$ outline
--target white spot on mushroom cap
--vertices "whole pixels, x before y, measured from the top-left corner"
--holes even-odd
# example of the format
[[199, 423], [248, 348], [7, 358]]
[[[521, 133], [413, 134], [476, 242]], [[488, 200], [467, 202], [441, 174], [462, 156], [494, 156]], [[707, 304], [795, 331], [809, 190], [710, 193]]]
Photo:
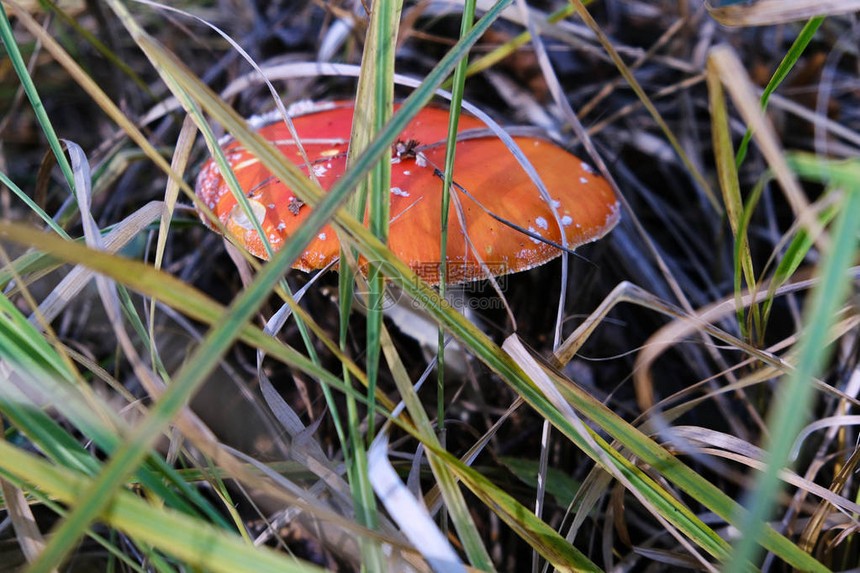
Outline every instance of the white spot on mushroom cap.
[[321, 233], [318, 235], [318, 239], [322, 241], [325, 241], [327, 238], [326, 233]]
[[304, 99], [293, 103], [286, 109], [287, 113], [290, 117], [294, 117], [322, 111], [335, 108], [334, 102], [315, 102], [309, 99]]
[[[230, 216], [233, 222], [233, 223], [242, 228], [247, 229], [253, 229], [254, 225], [240, 205], [238, 204], [234, 206]], [[266, 209], [262, 204], [254, 200], [249, 200], [252, 214], [261, 225], [265, 219]]]
[[585, 177], [580, 177], [579, 179], [580, 183], [585, 184], [587, 184], [588, 183], [588, 179]]
[[408, 192], [398, 187], [391, 187], [391, 192], [393, 195], [405, 197], [409, 197], [410, 195]]
[[256, 130], [264, 126], [269, 123], [275, 119], [271, 116], [271, 112], [263, 114], [256, 114], [252, 115], [246, 119], [247, 126], [251, 129]]
[[302, 99], [304, 100], [299, 100], [290, 104], [286, 111], [289, 116], [295, 116], [303, 114], [315, 110], [316, 106], [315, 102], [310, 99]]
[[585, 171], [589, 173], [594, 174], [595, 172], [594, 168], [588, 164], [584, 162], [581, 162], [580, 167]]
[[[542, 236], [538, 230], [531, 226], [529, 226], [528, 230], [533, 234], [538, 236]], [[541, 241], [535, 238], [530, 236], [529, 240], [536, 244], [540, 245]]]
[[314, 175], [317, 177], [323, 177], [327, 171], [328, 169], [323, 165], [315, 165], [311, 168], [313, 168]]
[[543, 217], [537, 217], [535, 220], [536, 225], [540, 228], [544, 230], [548, 230], [548, 224], [547, 220]]
[[426, 159], [422, 154], [418, 154], [415, 158], [415, 164], [419, 167], [426, 167], [427, 164]]
[[566, 215], [561, 218], [561, 222], [563, 226], [567, 226], [571, 225], [573, 221], [571, 217], [567, 215]]
[[[289, 117], [297, 117], [311, 113], [323, 111], [335, 108], [334, 102], [315, 102], [309, 99], [306, 99], [295, 102], [286, 108], [286, 112]], [[283, 119], [280, 110], [276, 109], [265, 113], [253, 115], [245, 121], [250, 128], [255, 130]]]
[[407, 170], [405, 170], [404, 169], [403, 174], [407, 176], [411, 175], [411, 171]]
[[556, 209], [560, 208], [561, 206], [561, 202], [557, 200], [552, 200], [551, 203], [553, 208]]

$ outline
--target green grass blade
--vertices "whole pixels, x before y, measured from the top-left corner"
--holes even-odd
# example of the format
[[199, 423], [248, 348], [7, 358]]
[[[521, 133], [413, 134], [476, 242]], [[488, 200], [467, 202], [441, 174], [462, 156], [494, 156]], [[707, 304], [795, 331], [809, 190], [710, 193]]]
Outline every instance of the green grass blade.
[[[453, 173], [458, 129], [468, 64], [468, 60], [465, 56], [456, 66], [453, 78], [449, 121], [445, 152], [445, 159], [441, 200], [440, 223], [440, 245], [439, 290], [440, 296], [445, 297], [448, 258], [447, 251], [450, 199], [450, 191], [453, 180]], [[440, 327], [438, 337], [437, 372], [437, 411], [438, 429], [444, 445], [444, 424], [445, 414], [444, 391], [444, 331]], [[460, 37], [465, 36], [473, 25], [476, 1], [467, 0], [464, 5], [461, 20]]]
[[0, 172], [0, 183], [8, 187], [18, 198], [56, 233], [69, 241], [72, 238], [46, 213], [4, 173]]
[[[739, 300], [742, 296], [741, 276], [743, 275], [747, 281], [747, 288], [754, 293], [759, 287], [752, 276], [753, 268], [752, 257], [747, 233], [754, 213], [765, 187], [763, 179], [755, 186], [743, 204], [740, 219], [737, 224], [733, 253], [734, 261], [734, 274], [736, 305], [741, 304]], [[741, 333], [746, 332], [751, 342], [754, 335], [756, 343], [763, 344], [766, 320], [763, 316], [762, 308], [758, 304], [752, 303], [746, 320], [743, 319], [743, 309], [739, 308], [738, 318], [743, 321], [741, 325]]]
[[49, 145], [65, 178], [70, 190], [74, 191], [74, 179], [71, 167], [63, 151], [62, 146], [42, 103], [40, 97], [15, 40], [14, 34], [3, 4], [0, 4], [0, 39], [5, 47], [13, 67], [23, 86], [32, 108], [45, 135]]
[[[779, 262], [768, 287], [768, 296], [762, 305], [763, 319], [763, 324], [766, 325], [773, 307], [773, 301], [777, 289], [788, 281], [795, 273], [803, 262], [814, 244], [814, 240], [804, 229], [800, 229], [791, 242]], [[829, 225], [838, 212], [838, 208], [833, 206], [822, 212], [820, 218], [822, 225]]]
[[[788, 75], [803, 53], [824, 20], [826, 16], [817, 16], [808, 21], [794, 42], [765, 88], [760, 101], [762, 109], [766, 109], [770, 96]], [[748, 127], [738, 149], [735, 160], [736, 165], [739, 169], [746, 156], [749, 143], [752, 137], [752, 130]]]
[[[394, 53], [402, 3], [390, 0], [379, 0], [371, 12], [366, 37], [355, 103], [348, 158], [348, 168], [369, 144], [392, 114]], [[368, 288], [365, 292], [367, 338], [365, 360], [367, 379], [367, 436], [361, 434], [361, 416], [354, 399], [347, 399], [350, 456], [348, 470], [357, 520], [367, 527], [377, 528], [379, 521], [373, 488], [369, 478], [367, 447], [375, 434], [375, 400], [380, 358], [381, 298], [385, 282], [372, 260], [367, 265]], [[370, 229], [382, 242], [387, 242], [389, 211], [390, 163], [388, 157], [383, 156], [377, 160], [351, 199], [351, 212], [362, 221], [367, 207]], [[367, 541], [361, 545], [363, 560], [371, 570], [384, 570], [384, 558], [378, 544]], [[339, 276], [341, 299], [353, 298], [355, 277], [351, 271]], [[351, 304], [340, 308], [341, 349], [346, 350], [346, 336]], [[343, 252], [349, 247], [341, 246]]]
[[[378, 22], [374, 28], [375, 36], [372, 41], [375, 53], [372, 75], [374, 79], [372, 125], [369, 135], [369, 141], [382, 129], [393, 113], [395, 48], [403, 0], [379, 0], [371, 15], [372, 20]], [[371, 260], [368, 265], [368, 278], [367, 351], [366, 370], [368, 378], [368, 403], [374, 405], [380, 358], [380, 338], [385, 280], [375, 263]], [[371, 171], [369, 190], [369, 230], [381, 241], [387, 245], [390, 214], [391, 164], [389, 157], [382, 156]], [[371, 443], [375, 435], [375, 421], [372, 415], [368, 417], [367, 443]]]
[[[741, 222], [744, 215], [744, 205], [741, 195], [737, 169], [734, 159], [728, 115], [724, 92], [718, 74], [709, 72], [707, 79], [711, 117], [712, 137], [718, 177], [728, 219], [733, 233], [735, 248], [735, 265], [734, 288], [737, 318], [743, 339], [749, 339], [750, 335], [744, 315], [745, 307], [742, 303], [743, 281], [745, 278], [747, 289], [755, 290], [756, 281], [746, 228]], [[758, 319], [758, 305], [753, 305], [749, 311]], [[756, 324], [760, 335], [760, 322], [756, 320]]]
[[[449, 513], [472, 565], [476, 568], [489, 571], [495, 569], [469, 512], [468, 507], [450, 471], [436, 456], [430, 456], [430, 461], [441, 492], [446, 502], [441, 515], [443, 533], [447, 531], [447, 517]], [[448, 130], [446, 143], [440, 218], [440, 236], [439, 295], [444, 298], [445, 294], [448, 262], [447, 247], [450, 199], [459, 121], [469, 60], [464, 56], [458, 63], [454, 71]], [[446, 442], [445, 413], [445, 331], [440, 325], [437, 340], [437, 399], [436, 416], [439, 445], [444, 449]], [[466, 0], [461, 18], [460, 38], [465, 37], [474, 25], [476, 1]]]

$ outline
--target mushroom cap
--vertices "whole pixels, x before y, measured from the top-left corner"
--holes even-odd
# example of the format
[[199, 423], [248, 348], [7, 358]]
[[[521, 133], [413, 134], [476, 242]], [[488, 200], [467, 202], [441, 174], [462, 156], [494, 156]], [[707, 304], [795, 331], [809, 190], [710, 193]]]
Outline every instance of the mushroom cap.
[[[607, 183], [585, 162], [546, 140], [528, 137], [513, 138], [540, 176], [552, 199], [559, 220], [503, 142], [493, 135], [458, 140], [453, 177], [465, 218], [461, 224], [453, 200], [449, 212], [446, 283], [457, 283], [486, 277], [476, 253], [495, 276], [520, 271], [548, 262], [563, 252], [543, 240], [562, 245], [561, 223], [569, 249], [599, 239], [616, 225], [620, 212], [616, 197]], [[422, 109], [400, 135], [401, 148], [417, 144], [416, 152], [392, 153], [389, 248], [425, 281], [438, 284], [441, 246], [440, 225], [442, 179], [438, 169], [443, 168], [449, 112], [433, 107]], [[235, 141], [224, 145], [225, 154], [274, 250], [305, 220], [310, 210], [253, 155]], [[354, 108], [351, 101], [308, 106], [292, 120], [319, 183], [326, 192], [344, 173]], [[196, 193], [240, 244], [257, 257], [266, 258], [266, 250], [253, 225], [230, 192], [217, 166], [210, 158], [197, 178]], [[292, 267], [305, 271], [323, 268], [339, 256], [339, 242], [332, 227], [325, 226]], [[287, 158], [307, 172], [296, 145], [282, 121], [275, 120], [259, 129], [260, 134], [277, 145]], [[479, 119], [462, 114], [458, 132], [486, 127]], [[202, 213], [203, 221], [212, 226]]]

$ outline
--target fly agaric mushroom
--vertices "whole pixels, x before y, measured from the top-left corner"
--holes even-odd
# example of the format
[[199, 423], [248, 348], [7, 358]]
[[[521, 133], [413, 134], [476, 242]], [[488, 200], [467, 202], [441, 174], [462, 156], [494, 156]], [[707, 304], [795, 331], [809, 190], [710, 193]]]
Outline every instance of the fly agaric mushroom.
[[[569, 249], [599, 239], [615, 226], [620, 216], [617, 200], [609, 185], [586, 163], [546, 140], [514, 136], [514, 140], [538, 172], [553, 201], [550, 207], [502, 141], [491, 135], [458, 140], [453, 178], [465, 218], [461, 224], [452, 202], [449, 218], [446, 283], [458, 283], [486, 277], [476, 254], [495, 275], [524, 271], [561, 255], [562, 234], [552, 209], [556, 209]], [[422, 109], [401, 134], [392, 156], [389, 248], [429, 284], [439, 283], [440, 230], [442, 178], [437, 166], [443, 166], [449, 113], [433, 107]], [[305, 220], [310, 210], [254, 156], [235, 141], [224, 146], [225, 155], [274, 251]], [[351, 102], [305, 105], [292, 119], [317, 180], [325, 191], [344, 173], [354, 108]], [[237, 203], [215, 163], [210, 159], [203, 167], [196, 182], [196, 193], [240, 244], [256, 257], [267, 258], [264, 244], [244, 210]], [[339, 242], [332, 227], [325, 226], [292, 267], [308, 272], [324, 267], [339, 257]], [[307, 171], [296, 144], [283, 122], [275, 119], [259, 129], [260, 134], [274, 143], [288, 159]], [[484, 128], [482, 121], [466, 115], [460, 117], [459, 131]], [[206, 225], [214, 226], [201, 214]]]

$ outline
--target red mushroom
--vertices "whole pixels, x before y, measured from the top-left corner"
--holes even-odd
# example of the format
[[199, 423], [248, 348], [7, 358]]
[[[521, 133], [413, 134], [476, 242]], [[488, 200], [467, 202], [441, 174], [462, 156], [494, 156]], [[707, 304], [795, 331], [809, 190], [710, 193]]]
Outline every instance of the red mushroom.
[[[484, 278], [476, 253], [495, 275], [523, 271], [561, 255], [562, 235], [553, 211], [502, 141], [492, 135], [458, 140], [453, 178], [465, 217], [462, 225], [452, 204], [449, 217], [447, 282], [454, 283]], [[433, 107], [424, 109], [407, 125], [392, 153], [390, 249], [430, 284], [439, 283], [441, 174], [449, 112]], [[570, 248], [601, 238], [616, 224], [620, 216], [617, 200], [609, 185], [584, 162], [548, 141], [526, 137], [513, 138], [538, 172], [550, 195]], [[310, 209], [236, 141], [223, 147], [226, 156], [254, 212], [274, 250], [305, 220]], [[352, 103], [312, 105], [292, 119], [320, 186], [327, 190], [344, 172], [353, 112]], [[263, 242], [229, 190], [215, 163], [208, 161], [197, 178], [196, 193], [243, 246], [256, 257], [267, 258]], [[339, 244], [333, 229], [325, 226], [293, 266], [305, 272], [322, 268], [338, 257]], [[260, 133], [278, 146], [287, 158], [307, 170], [285, 124], [277, 120], [259, 129]], [[460, 118], [459, 131], [486, 127], [478, 119], [465, 115]], [[472, 246], [467, 246], [463, 226]]]

